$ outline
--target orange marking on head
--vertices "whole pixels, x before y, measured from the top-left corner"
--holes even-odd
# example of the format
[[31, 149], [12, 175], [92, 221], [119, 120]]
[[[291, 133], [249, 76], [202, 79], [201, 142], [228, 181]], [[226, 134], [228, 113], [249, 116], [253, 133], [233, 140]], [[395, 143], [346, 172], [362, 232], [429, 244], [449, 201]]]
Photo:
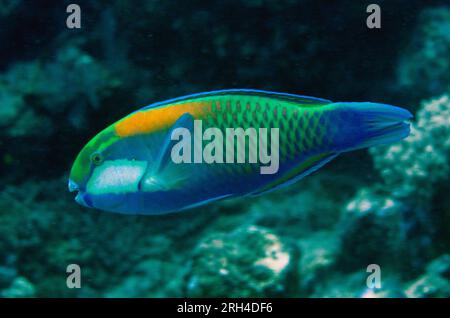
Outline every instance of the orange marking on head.
[[122, 119], [114, 125], [116, 133], [119, 137], [124, 137], [148, 133], [169, 128], [185, 113], [190, 113], [194, 118], [198, 118], [206, 113], [210, 108], [212, 102], [201, 101], [203, 102], [191, 102], [180, 104], [169, 105], [160, 108], [150, 109], [142, 111], [138, 111]]

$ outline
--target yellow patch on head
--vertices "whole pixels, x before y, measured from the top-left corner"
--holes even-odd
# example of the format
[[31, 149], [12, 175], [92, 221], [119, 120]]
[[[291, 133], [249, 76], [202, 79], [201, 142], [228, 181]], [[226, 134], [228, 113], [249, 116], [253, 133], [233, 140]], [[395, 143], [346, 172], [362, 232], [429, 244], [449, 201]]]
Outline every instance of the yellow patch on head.
[[170, 105], [164, 107], [146, 110], [142, 111], [138, 111], [126, 117], [115, 124], [115, 130], [117, 135], [121, 137], [126, 137], [141, 134], [149, 133], [169, 128], [185, 113], [190, 113], [195, 119], [202, 115], [207, 111], [210, 110], [211, 105], [211, 101], [202, 101], [200, 102], [192, 102]]

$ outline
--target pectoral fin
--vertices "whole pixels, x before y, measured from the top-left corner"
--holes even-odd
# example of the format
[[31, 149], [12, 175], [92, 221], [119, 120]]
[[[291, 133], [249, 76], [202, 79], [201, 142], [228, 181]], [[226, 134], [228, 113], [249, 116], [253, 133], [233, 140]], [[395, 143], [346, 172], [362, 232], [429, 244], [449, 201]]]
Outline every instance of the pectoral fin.
[[194, 125], [194, 119], [192, 115], [188, 113], [185, 113], [178, 119], [170, 129], [166, 135], [164, 140], [159, 154], [157, 158], [156, 164], [154, 166], [154, 173], [158, 174], [160, 172], [164, 169], [167, 164], [171, 159], [171, 152], [172, 148], [177, 141], [171, 139], [172, 134], [175, 129], [180, 128], [184, 128], [192, 132]]
[[143, 191], [166, 191], [181, 187], [186, 179], [186, 174], [182, 173], [186, 165], [177, 165], [175, 168], [174, 165], [169, 165], [171, 161], [171, 154], [172, 148], [177, 141], [171, 138], [173, 131], [178, 128], [184, 128], [192, 132], [193, 130], [193, 124], [194, 120], [191, 114], [185, 113], [177, 120], [164, 137], [160, 151], [156, 157], [156, 161], [147, 165], [146, 171], [139, 184], [139, 189]]

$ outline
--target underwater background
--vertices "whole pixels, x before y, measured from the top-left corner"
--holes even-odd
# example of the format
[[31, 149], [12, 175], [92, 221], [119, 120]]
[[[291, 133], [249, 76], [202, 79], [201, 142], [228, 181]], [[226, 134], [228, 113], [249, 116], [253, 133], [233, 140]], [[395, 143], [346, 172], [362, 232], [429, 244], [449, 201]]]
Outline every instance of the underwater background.
[[[450, 133], [450, 4], [446, 1], [375, 1], [381, 8], [381, 30], [366, 27], [368, 1], [258, 0], [236, 1], [51, 1], [0, 0], [0, 212], [0, 297], [184, 297], [220, 296], [235, 297], [450, 297]], [[411, 136], [396, 144], [345, 154], [291, 187], [255, 198], [224, 201], [182, 213], [159, 216], [125, 216], [80, 207], [67, 189], [68, 172], [80, 148], [100, 130], [132, 111], [154, 102], [191, 93], [227, 88], [253, 88], [315, 96], [338, 101], [375, 101], [401, 106], [414, 113]], [[66, 28], [66, 6], [76, 2], [81, 8], [81, 29]], [[78, 264], [81, 269], [81, 288], [67, 288], [67, 265]], [[369, 264], [378, 264], [381, 270], [381, 288], [368, 288]]]

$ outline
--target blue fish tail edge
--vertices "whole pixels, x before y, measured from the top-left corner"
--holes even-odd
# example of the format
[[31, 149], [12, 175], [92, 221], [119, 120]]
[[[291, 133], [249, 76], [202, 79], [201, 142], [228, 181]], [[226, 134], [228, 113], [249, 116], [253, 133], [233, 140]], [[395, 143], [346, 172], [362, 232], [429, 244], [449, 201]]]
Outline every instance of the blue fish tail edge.
[[360, 115], [362, 139], [356, 148], [363, 148], [392, 143], [399, 141], [409, 136], [410, 132], [410, 121], [413, 116], [408, 110], [395, 106], [380, 103], [363, 102], [359, 103], [348, 103], [347, 106]]

